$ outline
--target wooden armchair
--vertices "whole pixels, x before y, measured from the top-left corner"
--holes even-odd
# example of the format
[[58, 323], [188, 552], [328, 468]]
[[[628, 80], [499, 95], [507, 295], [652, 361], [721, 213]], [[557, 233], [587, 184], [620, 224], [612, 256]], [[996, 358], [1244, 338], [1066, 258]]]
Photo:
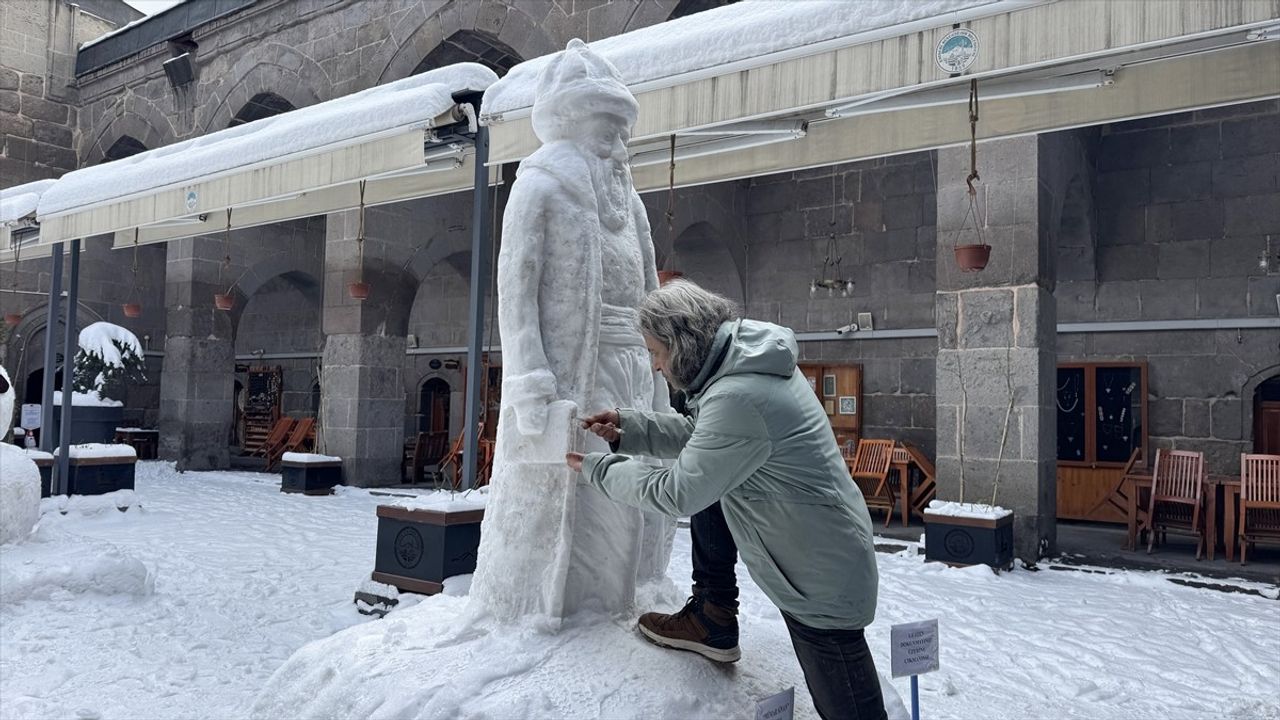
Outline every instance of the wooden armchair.
[[[1280, 455], [1241, 454], [1241, 489], [1239, 511], [1239, 537], [1242, 565], [1246, 563], [1248, 546], [1260, 539], [1280, 541]], [[1228, 528], [1228, 532], [1235, 532], [1236, 528]]]
[[895, 450], [895, 456], [900, 453], [908, 457], [920, 470], [923, 477], [918, 486], [913, 490], [909, 489], [909, 484], [903, 487], [908, 488], [910, 509], [916, 515], [923, 516], [924, 510], [936, 495], [936, 471], [934, 466], [922, 450], [909, 442], [901, 442], [899, 448]]
[[284, 453], [301, 451], [310, 449], [309, 444], [313, 441], [315, 424], [315, 418], [301, 418], [294, 426], [286, 440], [275, 453], [268, 455], [267, 462], [267, 470], [270, 471], [279, 464]]
[[1168, 530], [1198, 536], [1196, 559], [1201, 559], [1207, 542], [1213, 542], [1206, 535], [1205, 519], [1202, 515], [1203, 504], [1202, 500], [1204, 473], [1203, 454], [1199, 452], [1173, 451], [1158, 449], [1156, 454], [1151, 495], [1147, 516], [1151, 534], [1148, 540], [1148, 551], [1150, 555], [1158, 534], [1163, 543]]
[[861, 490], [869, 509], [886, 510], [885, 526], [889, 526], [896, 504], [896, 496], [888, 478], [893, 452], [894, 440], [870, 440], [864, 439], [859, 441], [855, 457], [848, 465], [851, 477]]
[[293, 418], [286, 416], [282, 416], [275, 423], [265, 441], [251, 452], [248, 456], [260, 456], [269, 458], [279, 450], [287, 440], [293, 428], [295, 422]]
[[406, 442], [404, 460], [402, 467], [402, 477], [407, 475], [408, 482], [419, 483], [424, 481], [427, 465], [437, 466], [446, 460], [449, 449], [448, 444], [449, 440], [447, 432], [443, 431], [435, 432], [418, 432], [413, 438]]

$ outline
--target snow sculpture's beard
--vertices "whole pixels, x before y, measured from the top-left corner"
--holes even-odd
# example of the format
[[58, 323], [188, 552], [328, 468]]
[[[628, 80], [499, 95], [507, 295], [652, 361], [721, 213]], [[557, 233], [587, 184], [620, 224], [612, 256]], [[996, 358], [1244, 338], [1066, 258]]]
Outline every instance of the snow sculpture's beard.
[[629, 200], [631, 185], [627, 162], [614, 157], [602, 158], [588, 154], [588, 164], [590, 168], [593, 189], [595, 193], [600, 219], [605, 228], [615, 232], [621, 229], [625, 224], [630, 205]]

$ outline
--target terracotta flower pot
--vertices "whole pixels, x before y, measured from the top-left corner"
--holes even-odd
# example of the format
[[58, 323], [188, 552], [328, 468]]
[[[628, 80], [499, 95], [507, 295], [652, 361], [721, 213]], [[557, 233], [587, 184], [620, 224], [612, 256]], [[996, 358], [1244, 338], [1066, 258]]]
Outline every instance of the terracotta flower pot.
[[233, 309], [234, 305], [234, 297], [230, 294], [218, 293], [214, 295], [215, 306], [218, 310], [225, 311], [229, 311]]
[[7, 313], [4, 318], [6, 325], [13, 327], [19, 324], [22, 319], [22, 315], [18, 313]]
[[370, 289], [370, 284], [363, 282], [353, 282], [348, 284], [348, 291], [351, 298], [363, 301], [369, 297]]
[[660, 285], [664, 285], [673, 280], [682, 277], [683, 273], [679, 271], [663, 270], [658, 272], [658, 277]]
[[957, 245], [954, 249], [955, 258], [958, 266], [962, 271], [969, 272], [979, 271], [985, 268], [990, 258], [991, 246], [984, 244], [982, 245]]
[[128, 318], [137, 318], [141, 316], [142, 312], [142, 306], [138, 303], [126, 303], [122, 305], [123, 314]]

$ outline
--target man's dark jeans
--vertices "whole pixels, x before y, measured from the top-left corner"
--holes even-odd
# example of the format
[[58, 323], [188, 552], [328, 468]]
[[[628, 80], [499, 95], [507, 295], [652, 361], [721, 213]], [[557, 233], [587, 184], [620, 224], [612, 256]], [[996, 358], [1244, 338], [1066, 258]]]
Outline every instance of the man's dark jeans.
[[[824, 720], [848, 718], [858, 720], [881, 720], [886, 717], [878, 676], [862, 630], [827, 630], [810, 628], [783, 613], [794, 648], [816, 708]], [[719, 502], [691, 516], [693, 577], [695, 592], [711, 603], [736, 610], [738, 594], [735, 571], [737, 548], [725, 521]]]
[[819, 629], [809, 627], [783, 613], [797, 657], [804, 673], [807, 685], [818, 713], [825, 720], [847, 719], [852, 720], [884, 720], [886, 716], [878, 675], [863, 630]]

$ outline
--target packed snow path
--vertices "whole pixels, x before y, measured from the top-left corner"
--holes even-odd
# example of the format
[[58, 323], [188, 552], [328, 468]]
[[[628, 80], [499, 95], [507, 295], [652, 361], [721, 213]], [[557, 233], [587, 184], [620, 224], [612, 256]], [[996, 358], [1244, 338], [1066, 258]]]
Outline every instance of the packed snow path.
[[[280, 494], [277, 476], [230, 473], [176, 473], [168, 463], [139, 462], [137, 499], [144, 506], [127, 511], [80, 509], [46, 516], [30, 542], [0, 547], [0, 716], [8, 718], [247, 718], [253, 701], [275, 671], [301, 647], [356, 624], [355, 634], [404, 633], [397, 625], [452, 597], [396, 611], [380, 622], [355, 613], [351, 595], [371, 571], [376, 529], [375, 506], [387, 500], [353, 488], [326, 499]], [[942, 634], [942, 671], [921, 678], [921, 705], [931, 718], [1034, 717], [1280, 718], [1280, 609], [1274, 589], [1250, 584], [1271, 598], [1177, 586], [1155, 572], [1018, 572], [997, 576], [982, 568], [955, 570], [924, 563], [913, 549], [879, 557], [882, 578], [879, 618], [867, 634], [879, 667], [887, 673], [890, 624], [938, 616]], [[796, 678], [780, 618], [740, 566], [744, 658]], [[645, 651], [623, 643], [610, 656], [597, 659], [601, 678], [625, 681], [628, 658]], [[680, 586], [688, 585], [689, 539], [684, 530], [678, 536], [669, 576]], [[499, 682], [468, 706], [477, 712], [493, 705]], [[407, 665], [405, 678], [437, 677], [445, 670]], [[798, 717], [813, 717], [806, 691], [797, 687]], [[617, 660], [616, 674], [604, 665]]]

